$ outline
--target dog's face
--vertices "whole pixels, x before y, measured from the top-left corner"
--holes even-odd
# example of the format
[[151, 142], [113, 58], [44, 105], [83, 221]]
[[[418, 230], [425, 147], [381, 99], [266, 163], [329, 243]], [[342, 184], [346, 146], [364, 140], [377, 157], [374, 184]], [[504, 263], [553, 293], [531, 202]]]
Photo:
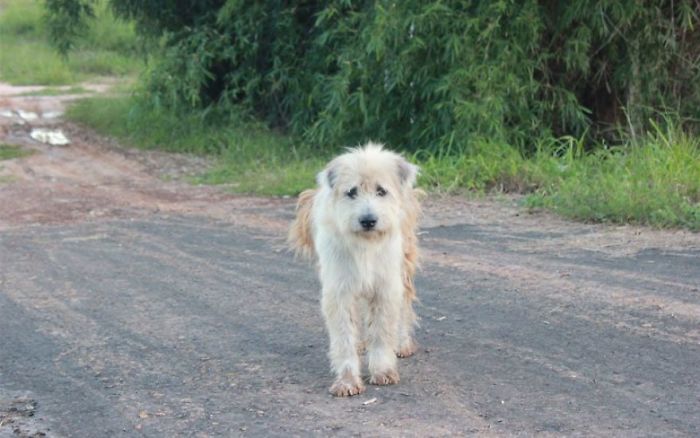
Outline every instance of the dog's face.
[[318, 177], [321, 187], [330, 190], [331, 208], [330, 216], [342, 233], [365, 239], [378, 239], [400, 228], [405, 190], [412, 190], [418, 169], [399, 155], [381, 148], [382, 147], [371, 143], [362, 148], [355, 149], [334, 159]]

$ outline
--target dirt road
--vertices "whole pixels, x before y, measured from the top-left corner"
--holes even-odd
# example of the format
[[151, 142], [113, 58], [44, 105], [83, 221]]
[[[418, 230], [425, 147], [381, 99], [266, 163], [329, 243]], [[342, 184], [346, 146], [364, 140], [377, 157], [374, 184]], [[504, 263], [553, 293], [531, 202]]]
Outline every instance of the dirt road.
[[[19, 144], [36, 152], [28, 157], [0, 162], [0, 436], [293, 436], [326, 435], [402, 436], [497, 435], [700, 436], [700, 235], [686, 232], [569, 223], [543, 214], [529, 215], [516, 208], [514, 199], [471, 201], [457, 198], [429, 199], [421, 234], [424, 266], [417, 279], [420, 301], [419, 353], [400, 362], [401, 384], [391, 387], [369, 387], [365, 395], [336, 400], [326, 392], [331, 380], [325, 353], [327, 343], [318, 304], [318, 285], [312, 269], [286, 252], [284, 238], [295, 200], [232, 196], [216, 188], [190, 186], [178, 176], [203, 169], [208, 163], [195, 158], [127, 150], [58, 118], [66, 97], [15, 97], [19, 90], [1, 86], [0, 110], [15, 111], [0, 118], [0, 143]], [[71, 144], [62, 148], [29, 140], [30, 130], [40, 124], [63, 129]], [[38, 118], [22, 123], [17, 109], [35, 112]]]

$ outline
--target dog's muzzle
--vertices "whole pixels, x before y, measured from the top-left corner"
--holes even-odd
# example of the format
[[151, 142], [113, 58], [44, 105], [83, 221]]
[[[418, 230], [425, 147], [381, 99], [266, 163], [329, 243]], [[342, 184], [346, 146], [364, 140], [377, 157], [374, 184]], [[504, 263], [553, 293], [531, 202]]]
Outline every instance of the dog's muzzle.
[[361, 217], [360, 216], [359, 222], [362, 227], [364, 231], [368, 231], [373, 230], [377, 222], [377, 217], [373, 215], [369, 214], [368, 214]]

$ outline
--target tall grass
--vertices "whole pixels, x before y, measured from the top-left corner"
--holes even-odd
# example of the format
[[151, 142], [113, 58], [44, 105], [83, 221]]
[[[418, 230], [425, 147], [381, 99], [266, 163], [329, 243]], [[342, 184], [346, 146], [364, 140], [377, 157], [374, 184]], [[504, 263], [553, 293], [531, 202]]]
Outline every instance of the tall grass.
[[75, 50], [66, 58], [60, 56], [48, 43], [48, 34], [43, 18], [42, 2], [38, 0], [0, 0], [0, 80], [16, 85], [64, 85], [100, 76], [128, 75], [138, 72], [143, 66], [138, 48], [138, 41], [132, 25], [115, 19], [104, 1], [99, 1], [96, 10], [96, 20], [91, 23], [76, 45]]
[[542, 171], [540, 187], [525, 200], [530, 208], [544, 207], [567, 217], [579, 220], [618, 223], [636, 223], [664, 227], [682, 227], [700, 231], [700, 139], [687, 135], [671, 123], [664, 126], [655, 125], [654, 130], [636, 143], [631, 142], [621, 147], [599, 149], [592, 153], [586, 154], [580, 152], [568, 153], [560, 157], [546, 154], [541, 154], [533, 160], [537, 163], [536, 169]]
[[[700, 231], [700, 140], [684, 133], [670, 120], [636, 142], [613, 148], [598, 147], [589, 152], [582, 139], [568, 138], [541, 140], [536, 145], [534, 154], [527, 155], [506, 144], [482, 139], [448, 150], [416, 152], [409, 156], [423, 168], [419, 183], [428, 190], [448, 193], [492, 191], [526, 193], [524, 204], [530, 209], [544, 208], [575, 220], [617, 223], [635, 223], [661, 227], [681, 227]], [[314, 176], [329, 158], [340, 151], [339, 146], [318, 150], [257, 124], [229, 114], [197, 113], [178, 114], [170, 111], [154, 109], [135, 98], [90, 98], [79, 102], [69, 110], [67, 117], [139, 147], [214, 155], [218, 164], [210, 171], [193, 179], [197, 183], [226, 184], [235, 192], [271, 195], [294, 195], [315, 184]]]

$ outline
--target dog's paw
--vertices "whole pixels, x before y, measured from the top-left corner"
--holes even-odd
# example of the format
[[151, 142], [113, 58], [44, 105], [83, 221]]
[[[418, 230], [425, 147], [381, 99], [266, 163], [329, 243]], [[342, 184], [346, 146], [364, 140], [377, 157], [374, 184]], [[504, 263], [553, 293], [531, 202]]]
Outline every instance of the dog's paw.
[[370, 378], [370, 384], [375, 385], [389, 385], [399, 383], [400, 380], [398, 372], [395, 370], [388, 370], [386, 371], [372, 374]]
[[338, 378], [330, 388], [329, 391], [331, 394], [337, 397], [344, 397], [356, 395], [363, 393], [365, 391], [365, 387], [359, 377], [345, 377], [341, 378]]
[[412, 356], [417, 350], [417, 346], [415, 342], [411, 339], [406, 342], [402, 343], [399, 349], [396, 353], [397, 357], [404, 358]]

